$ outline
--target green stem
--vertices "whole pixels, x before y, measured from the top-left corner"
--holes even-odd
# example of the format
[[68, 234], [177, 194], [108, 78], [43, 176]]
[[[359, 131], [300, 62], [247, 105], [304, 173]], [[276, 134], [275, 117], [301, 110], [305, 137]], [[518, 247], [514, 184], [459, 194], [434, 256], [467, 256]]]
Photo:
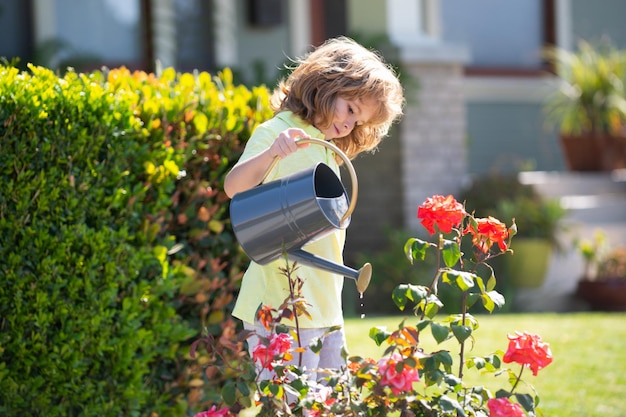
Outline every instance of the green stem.
[[[463, 340], [460, 345], [460, 350], [459, 355], [460, 359], [459, 368], [459, 378], [462, 379], [463, 377], [464, 354], [465, 346], [465, 340]], [[465, 324], [467, 309], [467, 298], [468, 292], [464, 290], [462, 297], [462, 320], [461, 325], [464, 326]]]
[[299, 330], [299, 321], [295, 304], [293, 302], [295, 299], [295, 283], [292, 277], [292, 269], [290, 268], [288, 260], [286, 260], [286, 267], [287, 277], [289, 282], [290, 300], [292, 301], [292, 308], [294, 319], [296, 334], [299, 353], [298, 354], [298, 366], [301, 367], [302, 365], [303, 356], [300, 333]]
[[524, 369], [524, 365], [521, 365], [521, 368], [516, 380], [510, 392], [512, 395], [513, 393], [513, 392], [517, 386], [521, 379], [522, 374]]

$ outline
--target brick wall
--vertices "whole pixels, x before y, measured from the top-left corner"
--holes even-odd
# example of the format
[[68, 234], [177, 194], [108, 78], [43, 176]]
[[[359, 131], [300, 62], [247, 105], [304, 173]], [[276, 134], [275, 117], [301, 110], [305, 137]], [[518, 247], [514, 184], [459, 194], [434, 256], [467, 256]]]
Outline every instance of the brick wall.
[[416, 101], [407, 106], [401, 126], [401, 159], [404, 196], [404, 224], [410, 230], [418, 230], [419, 222], [416, 216], [417, 207], [428, 197], [435, 194], [454, 194], [461, 188], [467, 168], [466, 131], [464, 100], [462, 91], [463, 69], [461, 63], [438, 63], [417, 62], [405, 64], [411, 75], [420, 83], [415, 95]]

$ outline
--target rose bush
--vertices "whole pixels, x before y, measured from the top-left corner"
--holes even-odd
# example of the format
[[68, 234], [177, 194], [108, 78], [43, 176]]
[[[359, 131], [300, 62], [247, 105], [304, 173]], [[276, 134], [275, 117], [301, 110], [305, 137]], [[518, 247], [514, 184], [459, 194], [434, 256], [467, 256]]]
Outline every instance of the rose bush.
[[[262, 339], [251, 357], [244, 357], [236, 364], [220, 362], [220, 351], [229, 348], [209, 339], [200, 340], [193, 346], [192, 354], [201, 342], [205, 342], [211, 358], [207, 375], [229, 375], [230, 381], [222, 392], [222, 407], [228, 407], [228, 413], [237, 413], [245, 409], [262, 416], [299, 415], [316, 416], [462, 416], [506, 417], [537, 416], [539, 397], [530, 383], [523, 384], [531, 392], [519, 392], [523, 370], [529, 368], [534, 376], [553, 361], [549, 346], [537, 335], [516, 331], [508, 335], [509, 343], [506, 353], [498, 349], [484, 357], [468, 356], [478, 327], [478, 319], [467, 311], [478, 302], [489, 312], [504, 305], [504, 297], [495, 290], [496, 279], [488, 260], [513, 252], [511, 245], [517, 229], [513, 218], [509, 227], [496, 218], [477, 218], [451, 196], [432, 196], [419, 207], [417, 215], [434, 242], [412, 237], [404, 245], [405, 254], [411, 263], [425, 259], [426, 253], [435, 251], [439, 264], [428, 286], [410, 282], [397, 286], [392, 295], [393, 302], [403, 311], [410, 307], [416, 319], [410, 325], [405, 318], [394, 331], [376, 327], [370, 330], [370, 336], [377, 345], [388, 344], [381, 359], [347, 357], [346, 369], [319, 369], [315, 379], [304, 369], [287, 363], [305, 349], [320, 350], [319, 340], [303, 347], [297, 344], [299, 328], [289, 329], [280, 323], [283, 318], [296, 318], [305, 314], [307, 305], [299, 292], [301, 281], [297, 276], [297, 265], [287, 262], [283, 272], [293, 292], [278, 309], [260, 305], [258, 318], [273, 336]], [[494, 376], [507, 375], [510, 388], [492, 392], [485, 386], [469, 386], [464, 380], [465, 372], [476, 371]], [[443, 304], [437, 296], [440, 283], [458, 289], [459, 312], [441, 317], [439, 312]], [[438, 345], [450, 340], [458, 344], [457, 365], [451, 351], [442, 348], [428, 353], [422, 346], [421, 339], [430, 335]], [[260, 380], [253, 363], [274, 373], [270, 379]], [[228, 415], [216, 406], [201, 417]], [[502, 367], [511, 363], [519, 364], [519, 370]], [[252, 335], [247, 332], [242, 332], [242, 341]], [[464, 253], [467, 243], [471, 249]]]

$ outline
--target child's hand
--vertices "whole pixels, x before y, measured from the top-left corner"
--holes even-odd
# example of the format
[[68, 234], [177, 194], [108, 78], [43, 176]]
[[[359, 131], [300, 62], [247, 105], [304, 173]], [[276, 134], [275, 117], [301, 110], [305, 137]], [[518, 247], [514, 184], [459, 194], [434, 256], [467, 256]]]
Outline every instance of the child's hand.
[[282, 159], [295, 152], [300, 148], [308, 147], [309, 143], [297, 143], [298, 139], [306, 139], [311, 138], [302, 129], [296, 128], [289, 128], [280, 133], [269, 149], [270, 154], [273, 158], [278, 157]]

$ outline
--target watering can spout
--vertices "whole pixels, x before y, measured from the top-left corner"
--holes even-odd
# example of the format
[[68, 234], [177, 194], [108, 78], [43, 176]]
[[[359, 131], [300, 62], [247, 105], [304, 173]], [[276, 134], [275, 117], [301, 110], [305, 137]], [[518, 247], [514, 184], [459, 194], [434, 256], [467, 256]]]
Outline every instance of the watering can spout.
[[357, 270], [344, 265], [340, 265], [301, 249], [297, 249], [287, 253], [289, 258], [302, 264], [314, 267], [331, 272], [336, 273], [355, 280], [357, 289], [360, 294], [363, 294], [367, 288], [371, 280], [372, 270], [371, 264], [365, 263], [361, 269]]

